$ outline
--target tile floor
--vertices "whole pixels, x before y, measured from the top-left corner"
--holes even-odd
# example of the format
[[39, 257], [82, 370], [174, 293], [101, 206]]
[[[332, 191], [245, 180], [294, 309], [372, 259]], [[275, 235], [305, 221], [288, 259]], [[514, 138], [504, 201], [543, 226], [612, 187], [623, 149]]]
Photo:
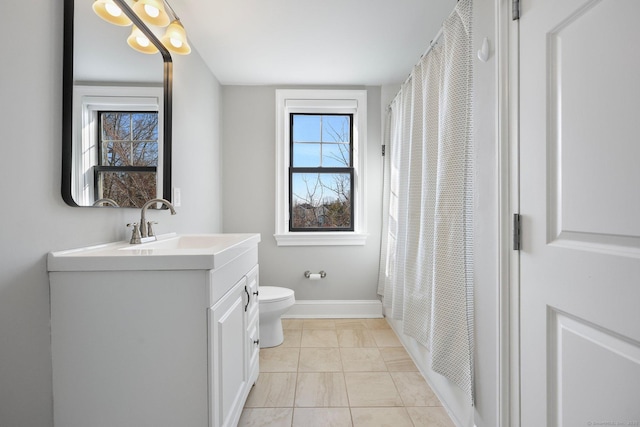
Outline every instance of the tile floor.
[[444, 409], [421, 375], [385, 319], [283, 319], [284, 343], [277, 347], [260, 350], [260, 375], [246, 402], [239, 424], [244, 427], [335, 427], [349, 426], [356, 427], [392, 426], [397, 427], [454, 427]]

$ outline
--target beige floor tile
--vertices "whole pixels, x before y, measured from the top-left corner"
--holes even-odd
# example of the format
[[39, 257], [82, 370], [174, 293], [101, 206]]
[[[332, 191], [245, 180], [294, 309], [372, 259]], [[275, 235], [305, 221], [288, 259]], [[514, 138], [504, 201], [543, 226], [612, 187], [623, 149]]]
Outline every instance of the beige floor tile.
[[454, 423], [451, 420], [446, 411], [443, 407], [406, 407], [407, 411], [415, 426], [436, 427], [455, 427]]
[[376, 341], [370, 331], [365, 329], [337, 329], [338, 342], [341, 347], [377, 347]]
[[303, 328], [306, 329], [329, 329], [333, 330], [336, 329], [336, 324], [334, 319], [304, 319]]
[[300, 359], [298, 367], [298, 372], [342, 372], [342, 364], [340, 350], [337, 348], [300, 348]]
[[340, 351], [342, 359], [343, 370], [346, 372], [370, 372], [387, 371], [387, 368], [378, 348], [341, 348]]
[[405, 408], [353, 408], [351, 409], [354, 427], [413, 427], [414, 425]]
[[299, 373], [297, 381], [295, 401], [295, 407], [349, 407], [349, 402], [347, 397], [345, 381], [343, 373], [318, 372], [314, 373]]
[[351, 414], [349, 408], [295, 408], [293, 418], [293, 427], [352, 427]]
[[386, 319], [283, 319], [284, 342], [280, 346], [260, 351], [260, 375], [248, 398], [238, 425], [242, 427], [350, 427], [406, 426], [435, 427], [454, 427], [453, 423], [405, 350]]
[[301, 343], [301, 347], [338, 347], [337, 335], [336, 330], [312, 329], [303, 329], [302, 334]]
[[396, 389], [394, 382], [388, 372], [368, 372], [364, 373], [356, 372], [345, 372], [345, 378], [350, 405], [352, 407], [400, 406], [403, 406], [402, 400]]
[[419, 371], [409, 355], [403, 347], [384, 347], [380, 349], [381, 355], [386, 364], [389, 371]]
[[269, 348], [261, 349], [259, 357], [260, 372], [297, 372], [300, 348], [273, 347], [275, 348]]
[[364, 319], [367, 325], [368, 329], [389, 329], [391, 328], [389, 324], [385, 318], [379, 318], [375, 319]]
[[394, 331], [391, 329], [379, 329], [375, 330], [370, 330], [375, 340], [378, 347], [401, 347], [402, 345]]
[[336, 329], [368, 329], [367, 323], [367, 319], [357, 319], [345, 318], [343, 319], [335, 319]]
[[300, 347], [302, 331], [301, 327], [300, 329], [283, 329], [284, 340], [280, 347]]
[[269, 373], [265, 372], [260, 374], [255, 385], [250, 392], [245, 407], [250, 408], [260, 407], [265, 408], [272, 408], [293, 407], [297, 373]]
[[290, 427], [292, 423], [293, 409], [291, 408], [245, 408], [243, 411], [238, 424], [238, 427]]
[[288, 318], [289, 319], [284, 318], [280, 321], [282, 321], [283, 329], [302, 329], [303, 327], [304, 319]]
[[396, 386], [400, 393], [403, 402], [405, 406], [442, 406], [438, 399], [419, 372], [391, 372], [391, 375]]

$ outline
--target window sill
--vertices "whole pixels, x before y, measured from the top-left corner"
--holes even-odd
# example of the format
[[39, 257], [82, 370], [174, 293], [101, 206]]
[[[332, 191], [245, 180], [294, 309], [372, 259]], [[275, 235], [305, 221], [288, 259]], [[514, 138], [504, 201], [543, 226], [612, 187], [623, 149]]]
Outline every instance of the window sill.
[[360, 246], [365, 245], [368, 234], [364, 233], [352, 232], [298, 232], [294, 233], [273, 234], [278, 246]]

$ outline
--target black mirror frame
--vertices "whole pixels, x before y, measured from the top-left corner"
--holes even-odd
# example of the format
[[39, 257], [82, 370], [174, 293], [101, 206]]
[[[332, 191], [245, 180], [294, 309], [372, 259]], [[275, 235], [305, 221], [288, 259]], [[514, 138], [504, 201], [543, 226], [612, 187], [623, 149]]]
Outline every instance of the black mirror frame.
[[[73, 145], [72, 141], [73, 129], [73, 120], [72, 113], [74, 77], [74, 6], [75, 0], [64, 0], [63, 67], [63, 95], [62, 156], [62, 170], [61, 191], [63, 200], [70, 206], [81, 207], [73, 199], [71, 190], [72, 186], [72, 171], [73, 163], [72, 159]], [[173, 63], [170, 53], [147, 26], [123, 0], [113, 0], [131, 20], [148, 38], [158, 49], [162, 56], [164, 64], [163, 77], [163, 111], [164, 115], [163, 134], [163, 186], [162, 191], [164, 199], [171, 201], [172, 183], [172, 95]]]

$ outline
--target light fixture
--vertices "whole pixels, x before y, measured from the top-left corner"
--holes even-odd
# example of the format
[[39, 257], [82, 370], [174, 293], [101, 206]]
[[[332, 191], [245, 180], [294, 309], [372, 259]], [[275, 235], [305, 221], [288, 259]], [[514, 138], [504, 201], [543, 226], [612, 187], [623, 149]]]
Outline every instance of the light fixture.
[[[140, 20], [152, 26], [161, 27], [168, 27], [160, 40], [163, 46], [169, 51], [177, 54], [186, 55], [192, 51], [187, 39], [186, 32], [179, 18], [166, 0], [134, 0], [132, 10], [141, 20], [133, 18], [137, 24], [143, 25]], [[118, 5], [122, 4], [130, 12], [128, 5], [119, 0], [116, 4], [113, 0], [95, 0], [93, 7], [94, 12], [100, 17], [110, 23], [121, 26], [131, 25], [132, 21]], [[144, 32], [134, 25], [127, 41], [130, 47], [145, 54], [153, 54], [158, 52], [158, 48], [152, 43]], [[153, 36], [157, 37], [157, 31], [153, 30]]]
[[161, 0], [136, 0], [132, 8], [134, 11], [144, 22], [154, 26], [165, 27], [170, 23], [170, 19], [164, 8], [164, 2]]
[[177, 54], [186, 55], [190, 53], [191, 49], [188, 43], [185, 30], [179, 19], [174, 19], [168, 27], [164, 35], [161, 39], [162, 44], [170, 51]]
[[159, 51], [154, 45], [141, 30], [134, 25], [131, 33], [127, 40], [128, 45], [132, 48], [142, 53], [149, 54], [154, 54]]
[[96, 14], [100, 17], [106, 21], [115, 25], [122, 26], [128, 26], [132, 24], [132, 22], [123, 12], [118, 5], [117, 5], [111, 0], [96, 0], [93, 4], [93, 9]]

